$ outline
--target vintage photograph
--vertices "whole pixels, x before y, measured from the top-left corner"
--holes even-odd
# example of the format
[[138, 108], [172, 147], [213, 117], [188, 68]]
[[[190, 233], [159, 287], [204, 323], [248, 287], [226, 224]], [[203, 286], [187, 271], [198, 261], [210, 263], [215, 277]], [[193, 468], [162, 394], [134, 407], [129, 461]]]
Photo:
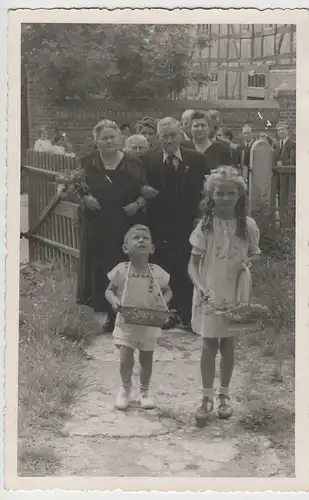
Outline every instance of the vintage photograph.
[[44, 477], [82, 477], [251, 478], [295, 478], [295, 412], [294, 403], [295, 333], [296, 95], [296, 24], [67, 23], [63, 22], [21, 23], [20, 141], [20, 272], [18, 380], [18, 475], [25, 478]]

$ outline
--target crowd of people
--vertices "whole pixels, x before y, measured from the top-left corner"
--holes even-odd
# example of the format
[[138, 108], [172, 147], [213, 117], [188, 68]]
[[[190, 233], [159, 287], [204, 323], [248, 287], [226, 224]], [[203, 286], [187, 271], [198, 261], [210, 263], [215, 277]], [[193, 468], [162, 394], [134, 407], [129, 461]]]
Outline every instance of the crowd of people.
[[48, 131], [46, 127], [41, 127], [40, 134], [39, 138], [35, 141], [34, 148], [35, 151], [53, 154], [70, 156], [75, 157], [73, 150], [72, 144], [67, 135], [68, 134], [58, 131], [56, 131], [51, 141], [48, 137]]
[[[117, 408], [124, 410], [130, 403], [135, 349], [140, 350], [140, 403], [143, 408], [153, 408], [153, 402], [148, 392], [152, 369], [153, 352], [161, 329], [126, 323], [121, 313], [121, 306], [125, 303], [133, 307], [153, 309], [162, 307], [162, 300], [172, 312], [162, 329], [169, 329], [180, 325], [202, 337], [201, 373], [203, 388], [202, 403], [195, 416], [197, 421], [204, 422], [213, 410], [215, 361], [219, 349], [221, 354], [220, 377], [217, 412], [220, 418], [228, 418], [232, 412], [229, 394], [229, 387], [234, 365], [234, 333], [229, 327], [229, 318], [224, 313], [237, 303], [249, 301], [250, 291], [250, 265], [259, 255], [259, 230], [254, 220], [248, 217], [246, 198], [250, 150], [256, 138], [250, 125], [243, 125], [244, 145], [236, 145], [231, 130], [221, 125], [220, 113], [216, 111], [187, 110], [179, 121], [169, 116], [158, 121], [148, 116], [138, 122], [133, 134], [129, 124], [119, 125], [113, 121], [103, 119], [93, 128], [94, 150], [81, 158], [81, 169], [86, 183], [79, 189], [81, 240], [78, 279], [77, 302], [93, 309], [104, 333], [113, 332], [115, 343], [120, 351], [120, 371], [122, 386], [117, 398]], [[280, 122], [277, 127], [280, 143], [272, 145], [276, 165], [292, 164], [295, 159], [295, 143], [290, 139], [287, 125]], [[65, 148], [65, 136], [60, 140], [53, 140], [53, 147]], [[40, 142], [47, 141], [46, 135], [41, 135]]]

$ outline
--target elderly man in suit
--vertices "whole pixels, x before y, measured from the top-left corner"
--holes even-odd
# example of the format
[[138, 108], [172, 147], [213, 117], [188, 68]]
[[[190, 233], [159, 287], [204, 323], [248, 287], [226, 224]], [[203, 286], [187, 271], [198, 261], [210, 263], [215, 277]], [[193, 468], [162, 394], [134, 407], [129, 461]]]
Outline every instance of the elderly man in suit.
[[191, 328], [191, 315], [193, 287], [188, 276], [187, 270], [191, 249], [189, 241], [189, 237], [194, 227], [195, 221], [199, 214], [199, 204], [201, 200], [205, 175], [210, 173], [205, 156], [196, 151], [187, 149], [181, 146], [181, 124], [173, 118], [167, 117], [158, 122], [158, 136], [161, 146], [155, 150], [150, 150], [141, 157], [145, 166], [149, 187], [145, 187], [144, 197], [148, 199], [148, 208], [149, 224], [156, 250], [153, 260], [171, 274], [171, 287], [173, 292], [172, 307], [178, 311], [178, 317], [170, 319], [164, 328], [168, 329], [174, 327], [181, 321], [185, 327]]
[[274, 156], [274, 162], [276, 166], [284, 166], [295, 165], [296, 153], [296, 144], [289, 136], [289, 128], [287, 123], [283, 122], [279, 122], [276, 127], [279, 140], [275, 145]]

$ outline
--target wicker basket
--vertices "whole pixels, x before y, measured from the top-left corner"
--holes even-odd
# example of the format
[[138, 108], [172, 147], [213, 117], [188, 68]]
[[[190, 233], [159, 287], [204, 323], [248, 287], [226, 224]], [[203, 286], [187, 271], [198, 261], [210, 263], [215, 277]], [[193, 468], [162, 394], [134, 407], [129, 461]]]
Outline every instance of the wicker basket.
[[123, 316], [125, 323], [140, 325], [146, 326], [157, 327], [161, 328], [164, 324], [174, 313], [168, 309], [168, 307], [165, 301], [161, 290], [154, 276], [150, 266], [149, 267], [149, 271], [155, 285], [162, 300], [162, 304], [165, 309], [163, 310], [156, 310], [145, 308], [140, 308], [129, 306], [124, 305], [124, 298], [126, 293], [130, 271], [131, 262], [128, 267], [124, 289], [122, 298], [122, 302], [120, 308], [120, 312]]
[[139, 309], [132, 307], [125, 306], [121, 306], [120, 311], [123, 316], [126, 323], [147, 326], [157, 327], [161, 328], [173, 313], [167, 310], [165, 311], [160, 311], [149, 309]]

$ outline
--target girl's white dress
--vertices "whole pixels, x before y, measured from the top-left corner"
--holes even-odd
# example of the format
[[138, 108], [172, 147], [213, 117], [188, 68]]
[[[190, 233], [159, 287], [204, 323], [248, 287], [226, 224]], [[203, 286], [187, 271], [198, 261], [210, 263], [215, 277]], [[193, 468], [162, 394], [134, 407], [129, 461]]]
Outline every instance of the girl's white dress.
[[[260, 233], [256, 223], [251, 217], [247, 218], [248, 235], [246, 241], [236, 235], [237, 224], [236, 219], [224, 220], [214, 217], [213, 222], [213, 231], [204, 230], [200, 221], [190, 236], [190, 242], [192, 246], [192, 254], [201, 255], [200, 268], [200, 279], [206, 290], [210, 290], [214, 293], [215, 307], [230, 306], [236, 304], [238, 276], [243, 263], [250, 256], [260, 254], [259, 243]], [[230, 337], [236, 334], [229, 329], [229, 320], [223, 315], [209, 313], [209, 308], [202, 303], [195, 288], [194, 290], [192, 308], [192, 327], [193, 331], [205, 338], [211, 338]]]

